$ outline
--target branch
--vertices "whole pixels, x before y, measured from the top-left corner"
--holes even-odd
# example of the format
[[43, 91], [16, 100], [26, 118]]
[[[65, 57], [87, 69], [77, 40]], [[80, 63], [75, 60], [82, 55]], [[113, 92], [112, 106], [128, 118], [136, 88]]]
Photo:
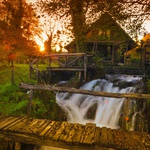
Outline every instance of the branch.
[[99, 91], [95, 91], [85, 90], [72, 88], [62, 87], [57, 87], [53, 85], [49, 86], [51, 85], [31, 85], [23, 83], [22, 82], [19, 86], [20, 88], [36, 90], [46, 90], [50, 91], [65, 92], [74, 93], [83, 94], [97, 96], [107, 97], [118, 98], [128, 98], [143, 99], [150, 99], [150, 94], [143, 94], [127, 93], [111, 93]]

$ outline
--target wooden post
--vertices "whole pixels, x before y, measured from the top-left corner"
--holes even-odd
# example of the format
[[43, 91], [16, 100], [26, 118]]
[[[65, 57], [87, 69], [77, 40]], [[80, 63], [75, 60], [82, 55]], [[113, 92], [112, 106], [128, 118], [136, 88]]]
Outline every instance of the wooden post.
[[19, 142], [15, 142], [15, 150], [21, 150], [21, 143]]
[[38, 60], [37, 58], [36, 65], [36, 72], [37, 84], [41, 83], [40, 82], [40, 73], [38, 69]]
[[87, 56], [88, 55], [84, 54], [84, 80], [86, 80], [87, 74]]
[[51, 68], [50, 70], [51, 66], [51, 59], [49, 57], [48, 62], [48, 75], [49, 77], [48, 82], [50, 85], [51, 75]]
[[31, 108], [33, 95], [33, 91], [34, 90], [30, 89], [29, 94], [29, 100], [27, 110], [27, 116], [30, 117], [31, 112]]

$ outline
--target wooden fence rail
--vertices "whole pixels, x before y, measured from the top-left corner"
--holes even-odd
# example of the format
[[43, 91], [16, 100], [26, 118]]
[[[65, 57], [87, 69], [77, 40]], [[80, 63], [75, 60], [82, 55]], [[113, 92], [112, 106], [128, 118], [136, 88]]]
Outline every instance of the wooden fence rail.
[[74, 88], [60, 87], [53, 85], [31, 85], [23, 83], [22, 83], [18, 86], [21, 88], [33, 90], [45, 90], [52, 91], [65, 92], [74, 93], [83, 94], [97, 96], [107, 97], [120, 98], [129, 98], [142, 99], [142, 100], [146, 99], [150, 99], [150, 94], [145, 94], [129, 93], [114, 93], [98, 91], [94, 91], [79, 89]]

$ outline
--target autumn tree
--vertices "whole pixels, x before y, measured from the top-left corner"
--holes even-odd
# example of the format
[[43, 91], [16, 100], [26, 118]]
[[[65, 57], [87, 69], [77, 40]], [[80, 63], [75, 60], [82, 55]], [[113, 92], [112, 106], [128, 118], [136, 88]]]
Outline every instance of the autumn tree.
[[1, 48], [1, 54], [0, 52], [1, 58], [6, 59], [8, 54], [12, 53], [16, 55], [20, 55], [25, 54], [30, 52], [34, 49], [36, 48], [36, 44], [33, 40], [33, 36], [36, 35], [40, 34], [40, 30], [38, 27], [38, 21], [36, 17], [35, 18], [35, 13], [30, 5], [24, 0], [13, 0], [15, 1], [9, 0], [4, 0], [0, 1], [0, 13], [1, 17], [0, 22], [0, 28], [1, 32], [0, 37], [0, 41], [2, 45]]
[[146, 20], [149, 15], [150, 10], [149, 7], [150, 7], [149, 0], [50, 0], [46, 1], [42, 0], [39, 0], [38, 6], [42, 6], [41, 7], [43, 11], [48, 13], [49, 14], [55, 14], [61, 17], [61, 18], [65, 17], [69, 20], [68, 21], [72, 27], [72, 32], [75, 38], [76, 48], [77, 46], [77, 52], [84, 52], [86, 51], [86, 47], [85, 38], [86, 32], [89, 26], [98, 19], [100, 18], [101, 14], [106, 12], [110, 14], [112, 18], [119, 22], [121, 26], [127, 28], [125, 29], [134, 35], [134, 36], [140, 33], [143, 22]]

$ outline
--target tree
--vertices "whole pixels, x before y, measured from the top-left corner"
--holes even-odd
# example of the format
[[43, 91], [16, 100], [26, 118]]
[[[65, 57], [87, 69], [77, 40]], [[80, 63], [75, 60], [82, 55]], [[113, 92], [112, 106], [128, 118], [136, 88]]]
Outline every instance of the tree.
[[131, 33], [133, 33], [134, 36], [138, 34], [142, 31], [141, 30], [142, 25], [145, 20], [149, 15], [150, 11], [150, 7], [149, 0], [69, 0], [54, 0], [45, 1], [43, 0], [39, 0], [38, 6], [41, 6], [43, 11], [48, 13], [49, 14], [54, 14], [60, 16], [61, 18], [66, 17], [71, 20], [68, 22], [71, 23], [72, 29], [73, 34], [75, 38], [76, 48], [77, 46], [77, 52], [85, 52], [86, 50], [85, 35], [88, 28], [91, 24], [99, 18], [102, 13], [106, 12], [110, 14], [111, 16]]
[[39, 35], [41, 30], [39, 29], [38, 24], [38, 20], [35, 15], [35, 13], [32, 8], [31, 5], [27, 4], [25, 0], [13, 0], [15, 1], [9, 0], [4, 0], [0, 1], [0, 13], [1, 17], [0, 22], [0, 29], [1, 31], [0, 38], [2, 46], [1, 47], [1, 59], [2, 57], [6, 59], [8, 54], [13, 53], [17, 55], [18, 54], [27, 54], [27, 53], [32, 51], [35, 50], [36, 44], [37, 43], [33, 42], [33, 36], [35, 35]]

